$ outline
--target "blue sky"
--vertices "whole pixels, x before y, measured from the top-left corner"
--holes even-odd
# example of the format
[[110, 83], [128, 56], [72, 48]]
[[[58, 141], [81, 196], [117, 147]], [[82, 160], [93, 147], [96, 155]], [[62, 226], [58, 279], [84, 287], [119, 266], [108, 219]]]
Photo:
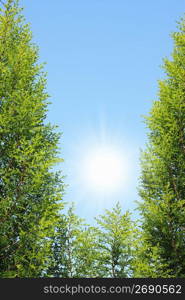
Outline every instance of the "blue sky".
[[[172, 41], [169, 34], [176, 29], [176, 23], [183, 15], [185, 8], [185, 0], [157, 0], [153, 1], [143, 0], [57, 0], [51, 1], [47, 0], [31, 1], [22, 0], [21, 4], [24, 8], [24, 12], [27, 21], [31, 23], [34, 40], [40, 48], [40, 60], [47, 63], [45, 68], [48, 73], [48, 84], [47, 89], [52, 103], [49, 108], [48, 121], [59, 126], [59, 131], [63, 132], [60, 145], [61, 149], [61, 155], [66, 161], [60, 166], [66, 176], [65, 182], [68, 186], [64, 200], [75, 202], [78, 215], [85, 218], [90, 222], [106, 208], [111, 208], [118, 200], [121, 204], [124, 210], [133, 210], [135, 206], [134, 201], [138, 199], [137, 191], [139, 171], [139, 153], [146, 143], [146, 129], [142, 118], [150, 109], [153, 101], [157, 96], [157, 80], [164, 77], [161, 67], [163, 57], [169, 57], [172, 50]], [[122, 188], [113, 193], [99, 193], [87, 188], [79, 176], [82, 160], [88, 151], [101, 144], [110, 145], [121, 150], [128, 163], [129, 168], [127, 184], [123, 184]]]

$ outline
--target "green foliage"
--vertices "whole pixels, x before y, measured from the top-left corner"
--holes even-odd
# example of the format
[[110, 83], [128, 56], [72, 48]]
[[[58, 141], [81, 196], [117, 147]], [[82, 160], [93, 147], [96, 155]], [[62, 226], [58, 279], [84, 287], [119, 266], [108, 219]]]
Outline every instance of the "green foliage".
[[[149, 130], [149, 136], [148, 134], [149, 144], [146, 150], [142, 155], [142, 171], [140, 193], [142, 201], [139, 206], [143, 220], [142, 227], [144, 234], [144, 253], [147, 248], [150, 253], [156, 254], [155, 248], [157, 251], [157, 257], [153, 258], [155, 262], [155, 274], [161, 274], [161, 265], [157, 263], [159, 259], [163, 263], [162, 273], [167, 274], [171, 277], [185, 277], [185, 180], [185, 19], [183, 19], [179, 26], [179, 31], [172, 34], [174, 41], [174, 50], [172, 54], [172, 60], [164, 59], [164, 69], [167, 75], [165, 80], [159, 82], [159, 100], [155, 101], [149, 116], [145, 119]], [[150, 276], [150, 272], [146, 272], [144, 276]], [[146, 264], [150, 267], [150, 258]]]
[[97, 277], [98, 275], [98, 271], [100, 255], [97, 242], [97, 231], [95, 227], [85, 225], [82, 231], [78, 233], [78, 237], [76, 241], [76, 254], [75, 261], [76, 269], [76, 273], [75, 277], [90, 278]]
[[28, 26], [25, 22], [16, 0], [7, 0], [6, 4], [0, 8], [0, 223], [0, 277], [109, 277], [117, 278], [132, 277], [185, 277], [185, 118], [185, 18], [179, 23], [179, 31], [172, 34], [175, 43], [171, 61], [167, 59], [163, 60], [166, 74], [165, 80], [159, 82], [159, 99], [155, 101], [146, 122], [149, 129], [147, 149], [142, 154], [141, 163], [142, 167], [141, 182], [139, 191], [141, 198], [139, 205], [141, 216], [141, 229], [137, 229], [128, 212], [123, 215], [119, 202], [111, 211], [106, 209], [105, 214], [96, 218], [97, 227], [89, 226], [75, 214], [73, 205], [64, 215], [62, 197], [64, 187], [61, 173], [53, 171], [53, 166], [63, 160], [58, 158], [59, 154], [58, 145], [60, 135], [56, 133], [55, 127], [45, 123], [48, 104], [48, 95], [45, 89], [46, 85], [46, 76], [43, 70], [43, 66], [38, 64], [38, 49], [32, 42], [32, 35]]
[[84, 223], [84, 221], [75, 215], [73, 206], [68, 210], [67, 214], [63, 216], [56, 229], [57, 234], [54, 241], [53, 240], [51, 263], [46, 274], [49, 276], [60, 277], [90, 278], [95, 277], [127, 277], [131, 276], [132, 270], [132, 258], [133, 246], [134, 232], [129, 213], [122, 215], [120, 206], [118, 203], [112, 211], [107, 210], [105, 216], [100, 216], [97, 220], [99, 226], [98, 228], [90, 226]]
[[118, 202], [112, 211], [106, 210], [106, 214], [101, 216], [96, 219], [99, 226], [98, 231], [98, 238], [99, 260], [99, 264], [98, 271], [99, 277], [111, 277], [115, 278], [122, 277], [130, 277], [132, 272], [131, 271], [132, 253], [133, 247], [134, 229], [130, 219], [130, 215], [127, 211], [124, 215], [121, 211], [121, 207]]
[[80, 219], [74, 212], [74, 206], [72, 205], [69, 209], [67, 213], [61, 217], [56, 227], [56, 234], [54, 239], [53, 239], [51, 252], [52, 254], [50, 258], [50, 265], [47, 271], [47, 276], [54, 277], [63, 277], [67, 278], [76, 277], [95, 277], [97, 273], [96, 262], [96, 258], [97, 254], [96, 249], [96, 232], [94, 228], [89, 226], [84, 223], [83, 219]]
[[47, 102], [48, 95], [45, 90], [46, 78], [41, 66], [37, 63], [38, 57], [37, 47], [31, 43], [32, 35], [28, 26], [25, 22], [18, 7], [18, 1], [8, 0], [4, 7], [0, 9], [0, 219], [1, 223], [0, 230], [0, 277], [41, 277], [48, 259], [50, 247], [49, 237], [53, 234], [55, 225], [58, 219], [59, 211], [62, 207], [60, 203], [63, 188], [62, 177], [57, 173], [50, 170], [59, 161], [57, 144], [60, 136], [54, 132], [54, 127], [45, 123], [48, 102]]
[[145, 233], [142, 231], [137, 230], [137, 237], [134, 241], [132, 267], [133, 273], [133, 277], [138, 278], [147, 278], [145, 277], [154, 278], [165, 278], [172, 277], [170, 274], [171, 270], [169, 268], [167, 263], [161, 258], [159, 250], [159, 244], [156, 244], [156, 246], [151, 246], [150, 242], [148, 240], [147, 235], [145, 238]]

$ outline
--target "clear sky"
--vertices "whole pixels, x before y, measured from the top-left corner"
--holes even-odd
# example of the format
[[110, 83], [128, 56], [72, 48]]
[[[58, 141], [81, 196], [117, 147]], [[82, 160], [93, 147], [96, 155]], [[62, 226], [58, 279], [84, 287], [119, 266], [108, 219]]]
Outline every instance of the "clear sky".
[[[150, 109], [153, 101], [157, 96], [157, 81], [164, 76], [161, 66], [163, 57], [169, 57], [172, 50], [172, 41], [169, 34], [176, 29], [176, 22], [183, 16], [185, 9], [185, 0], [60, 0], [21, 0], [21, 5], [25, 8], [24, 13], [28, 22], [30, 21], [34, 39], [40, 49], [40, 60], [47, 63], [45, 68], [48, 73], [48, 91], [51, 96], [52, 103], [49, 108], [48, 121], [57, 124], [63, 135], [61, 139], [61, 155], [66, 161], [60, 166], [66, 176], [65, 182], [68, 186], [64, 200], [75, 202], [77, 214], [91, 222], [94, 216], [103, 212], [104, 208], [110, 208], [119, 200], [124, 210], [133, 210], [135, 206], [134, 201], [138, 199], [137, 191], [139, 171], [139, 154], [146, 142], [146, 129], [142, 118]], [[127, 179], [117, 191], [111, 192], [99, 192], [87, 187], [81, 175], [83, 174], [82, 162], [87, 153], [100, 145], [110, 146], [121, 151], [125, 164]]]

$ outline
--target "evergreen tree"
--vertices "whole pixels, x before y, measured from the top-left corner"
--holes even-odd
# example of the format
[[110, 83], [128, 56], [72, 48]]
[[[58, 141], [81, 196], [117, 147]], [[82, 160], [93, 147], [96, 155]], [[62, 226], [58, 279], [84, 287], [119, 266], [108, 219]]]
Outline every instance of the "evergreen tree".
[[46, 271], [46, 276], [49, 277], [61, 277], [65, 278], [68, 277], [67, 261], [66, 256], [67, 232], [66, 215], [61, 215], [55, 227], [55, 231], [53, 235], [52, 237], [51, 235], [51, 249], [48, 264]]
[[50, 260], [50, 264], [48, 269], [46, 273], [48, 277], [74, 278], [97, 277], [97, 257], [98, 253], [97, 244], [97, 233], [96, 229], [84, 223], [83, 219], [79, 218], [74, 212], [74, 205], [72, 205], [67, 212], [67, 213], [62, 216], [56, 227], [56, 233], [52, 244]]
[[101, 252], [99, 251], [98, 238], [98, 232], [96, 228], [94, 227], [85, 225], [82, 231], [79, 231], [78, 234], [76, 242], [76, 250], [75, 259], [76, 273], [75, 277], [88, 278], [98, 277], [99, 275], [99, 269], [100, 265], [99, 262], [102, 258], [101, 256]]
[[55, 133], [54, 128], [45, 122], [48, 102], [47, 101], [48, 95], [45, 90], [46, 78], [41, 66], [37, 63], [38, 57], [37, 47], [32, 42], [32, 35], [22, 16], [16, 0], [7, 0], [6, 4], [1, 4], [0, 13], [0, 222], [0, 277], [38, 277], [43, 275], [49, 255], [50, 245], [49, 237], [53, 235], [55, 224], [58, 218], [63, 187], [61, 175], [50, 169], [59, 161], [57, 144], [59, 140], [59, 135]]
[[[140, 193], [142, 200], [139, 206], [142, 216], [143, 246], [143, 261], [145, 261], [146, 269], [150, 268], [151, 264], [155, 265], [155, 273], [162, 277], [166, 274], [170, 277], [185, 277], [185, 18], [179, 23], [179, 31], [172, 34], [174, 42], [174, 48], [171, 60], [167, 59], [164, 60], [164, 69], [166, 73], [166, 78], [159, 82], [159, 99], [154, 102], [150, 114], [145, 120], [149, 129], [149, 133], [148, 137], [149, 141], [146, 151], [142, 154], [142, 169]], [[147, 271], [145, 274], [141, 272], [142, 277], [152, 276]], [[152, 254], [156, 248], [157, 256], [154, 258]], [[139, 268], [136, 273], [139, 274]]]
[[62, 215], [59, 221], [56, 226], [55, 231], [55, 235], [52, 242], [50, 261], [50, 265], [47, 272], [48, 276], [56, 277], [60, 277], [71, 278], [76, 276], [76, 267], [75, 260], [76, 254], [77, 238], [78, 234], [82, 229], [82, 224], [83, 220], [78, 217], [74, 212], [74, 203], [69, 208], [66, 214]]
[[67, 273], [67, 277], [76, 277], [76, 266], [75, 262], [76, 252], [77, 238], [78, 234], [82, 229], [82, 224], [83, 220], [78, 217], [74, 212], [74, 203], [69, 209], [66, 218], [66, 234], [65, 253], [65, 266]]
[[118, 202], [112, 211], [106, 210], [106, 214], [100, 216], [96, 219], [99, 226], [98, 237], [99, 242], [98, 247], [100, 252], [99, 256], [98, 277], [106, 277], [119, 278], [130, 277], [132, 272], [131, 268], [133, 241], [134, 234], [133, 227], [130, 217], [129, 213], [122, 214], [121, 207]]
[[144, 232], [136, 229], [137, 237], [136, 235], [134, 240], [133, 247], [133, 256], [132, 265], [133, 277], [136, 278], [144, 278], [148, 277], [151, 278], [157, 278], [161, 277], [165, 278], [172, 277], [169, 273], [168, 264], [166, 264], [164, 260], [161, 258], [158, 245], [154, 246], [151, 247], [151, 245], [148, 241], [146, 236]]

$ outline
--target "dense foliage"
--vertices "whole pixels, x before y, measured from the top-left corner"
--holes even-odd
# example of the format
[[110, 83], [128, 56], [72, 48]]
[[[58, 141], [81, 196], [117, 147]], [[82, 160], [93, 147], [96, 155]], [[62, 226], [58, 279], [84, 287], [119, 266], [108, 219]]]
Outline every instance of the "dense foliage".
[[[142, 222], [144, 255], [146, 264], [143, 270], [138, 271], [143, 276], [149, 275], [151, 270], [150, 267], [155, 267], [155, 276], [162, 276], [167, 275], [171, 277], [185, 277], [185, 19], [179, 25], [179, 31], [172, 34], [174, 42], [174, 48], [171, 60], [164, 59], [164, 69], [166, 73], [166, 78], [159, 82], [159, 99], [153, 103], [152, 109], [149, 116], [145, 119], [150, 132], [148, 136], [149, 141], [147, 149], [142, 155], [142, 173], [141, 180], [140, 195], [143, 201], [139, 204], [143, 220]], [[150, 269], [148, 274], [145, 268], [146, 266]], [[152, 256], [155, 251], [156, 257]]]
[[0, 277], [104, 277], [113, 278], [136, 277], [185, 277], [185, 19], [179, 25], [179, 31], [172, 34], [175, 43], [171, 61], [165, 58], [164, 65], [166, 79], [159, 82], [159, 99], [154, 102], [150, 113], [146, 120], [149, 131], [147, 148], [142, 154], [142, 171], [139, 191], [141, 199], [139, 206], [141, 218], [138, 223], [132, 221], [130, 212], [123, 213], [119, 203], [95, 219], [96, 223], [93, 227], [87, 224], [75, 214], [73, 205], [65, 211], [62, 198], [64, 189], [63, 178], [59, 172], [55, 172], [53, 167], [62, 160], [58, 158], [59, 154], [58, 144], [60, 136], [55, 132], [55, 127], [46, 123], [46, 118], [48, 103], [48, 95], [46, 91], [46, 77], [42, 66], [38, 64], [38, 49], [32, 42], [32, 35], [29, 28], [21, 14], [17, 0], [7, 0], [6, 3], [0, 1], [0, 223]]
[[51, 167], [59, 161], [57, 157], [57, 145], [59, 138], [50, 124], [45, 124], [48, 96], [45, 90], [46, 80], [41, 66], [37, 64], [38, 56], [37, 49], [31, 42], [32, 36], [29, 27], [25, 25], [16, 1], [8, 0], [4, 7], [0, 9], [0, 201], [0, 219], [1, 223], [0, 230], [0, 273], [2, 277], [30, 277], [41, 276], [48, 257], [50, 246], [49, 238], [53, 233], [59, 212], [63, 186], [61, 177], [56, 173], [51, 171]]

